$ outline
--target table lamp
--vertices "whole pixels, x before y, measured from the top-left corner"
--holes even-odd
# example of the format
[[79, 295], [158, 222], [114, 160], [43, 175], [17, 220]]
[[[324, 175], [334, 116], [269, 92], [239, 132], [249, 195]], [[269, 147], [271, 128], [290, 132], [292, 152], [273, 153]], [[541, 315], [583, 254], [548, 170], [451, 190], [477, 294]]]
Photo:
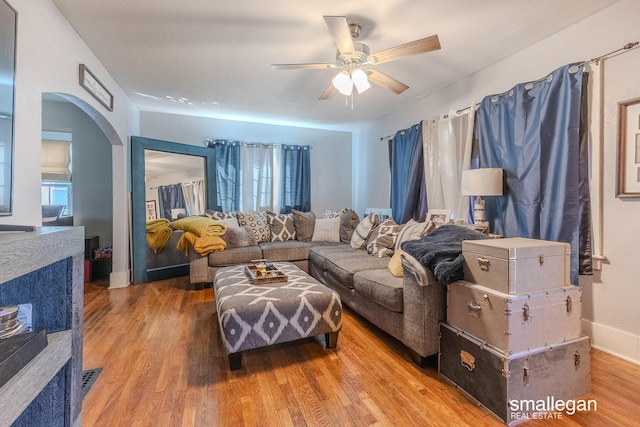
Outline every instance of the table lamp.
[[462, 172], [461, 194], [464, 196], [477, 196], [474, 205], [474, 223], [478, 224], [485, 221], [485, 213], [484, 209], [485, 203], [481, 196], [499, 196], [503, 195], [503, 169], [499, 168], [480, 168], [466, 170]]

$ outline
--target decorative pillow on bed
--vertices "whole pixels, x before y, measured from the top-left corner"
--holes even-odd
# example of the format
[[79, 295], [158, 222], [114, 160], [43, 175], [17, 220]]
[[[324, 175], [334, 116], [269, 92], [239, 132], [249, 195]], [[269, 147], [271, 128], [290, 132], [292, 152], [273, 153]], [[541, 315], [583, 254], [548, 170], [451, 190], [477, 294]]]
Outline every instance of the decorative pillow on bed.
[[360, 221], [360, 220], [356, 212], [352, 210], [348, 210], [347, 212], [343, 214], [340, 218], [340, 241], [344, 243], [350, 243], [353, 233]]
[[357, 226], [353, 233], [352, 238], [350, 244], [353, 249], [359, 249], [364, 246], [372, 231], [375, 226], [378, 225], [378, 218], [377, 214], [373, 213], [364, 218]]
[[292, 214], [278, 214], [267, 211], [267, 218], [270, 231], [270, 242], [281, 241], [295, 240], [296, 234]]
[[370, 255], [375, 256], [380, 258], [393, 255], [397, 236], [403, 226], [396, 224], [393, 218], [388, 218], [375, 228], [370, 237], [367, 243], [367, 251]]
[[270, 231], [265, 212], [261, 212], [254, 214], [249, 214], [238, 212], [237, 215], [238, 224], [242, 227], [246, 226], [251, 229], [258, 243], [265, 242], [269, 242], [271, 238]]
[[435, 230], [436, 226], [432, 221], [422, 222], [418, 222], [412, 219], [404, 225], [398, 234], [395, 245], [395, 250], [399, 249], [401, 243], [412, 240], [416, 240], [420, 239], [430, 232]]
[[251, 246], [257, 246], [258, 244], [255, 236], [252, 229], [246, 226], [240, 227], [238, 226], [234, 228], [228, 228], [225, 234], [220, 237], [226, 242], [226, 249], [230, 249]]
[[294, 210], [292, 214], [293, 218], [294, 226], [296, 234], [296, 240], [300, 241], [307, 242], [311, 241], [313, 234], [315, 223], [316, 218], [314, 212], [305, 212]]
[[313, 234], [311, 241], [326, 242], [340, 242], [340, 217], [336, 217], [332, 218], [324, 218], [316, 219]]
[[348, 208], [343, 208], [343, 209], [335, 211], [327, 210], [325, 210], [322, 216], [322, 218], [339, 218], [349, 210]]

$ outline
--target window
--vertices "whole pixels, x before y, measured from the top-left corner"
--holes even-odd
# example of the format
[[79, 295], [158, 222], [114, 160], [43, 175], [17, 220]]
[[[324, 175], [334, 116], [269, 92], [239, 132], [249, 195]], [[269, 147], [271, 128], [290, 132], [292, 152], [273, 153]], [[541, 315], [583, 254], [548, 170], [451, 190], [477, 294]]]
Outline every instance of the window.
[[72, 215], [72, 186], [70, 182], [63, 182], [43, 181], [41, 185], [41, 205], [61, 205], [65, 207], [62, 213], [63, 216], [68, 216]]

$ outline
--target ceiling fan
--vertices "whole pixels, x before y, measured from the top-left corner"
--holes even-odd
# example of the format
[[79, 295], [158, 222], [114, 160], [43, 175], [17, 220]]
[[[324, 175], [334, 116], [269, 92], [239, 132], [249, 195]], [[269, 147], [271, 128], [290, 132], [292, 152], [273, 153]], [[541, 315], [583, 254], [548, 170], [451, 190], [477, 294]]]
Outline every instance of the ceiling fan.
[[371, 68], [366, 67], [393, 61], [399, 59], [440, 49], [440, 43], [437, 35], [431, 36], [387, 49], [371, 54], [368, 45], [353, 41], [358, 38], [361, 28], [360, 24], [348, 24], [346, 17], [342, 16], [324, 16], [324, 19], [337, 46], [336, 63], [271, 64], [272, 70], [311, 69], [323, 69], [338, 68], [343, 70], [333, 78], [332, 82], [318, 99], [323, 100], [329, 99], [337, 92], [347, 96], [352, 94], [354, 85], [359, 94], [370, 88], [370, 82], [382, 87], [396, 94], [402, 93], [409, 87], [403, 83], [383, 73]]

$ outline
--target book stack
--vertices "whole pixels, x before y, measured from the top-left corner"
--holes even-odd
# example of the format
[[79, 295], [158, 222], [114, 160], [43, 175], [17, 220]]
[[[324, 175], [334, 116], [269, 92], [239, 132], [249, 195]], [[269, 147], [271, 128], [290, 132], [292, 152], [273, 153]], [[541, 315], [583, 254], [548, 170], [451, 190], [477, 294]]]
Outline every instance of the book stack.
[[7, 307], [0, 307], [0, 339], [3, 339], [24, 332], [28, 331], [28, 326], [23, 322], [18, 319], [19, 307], [17, 306], [9, 306]]

